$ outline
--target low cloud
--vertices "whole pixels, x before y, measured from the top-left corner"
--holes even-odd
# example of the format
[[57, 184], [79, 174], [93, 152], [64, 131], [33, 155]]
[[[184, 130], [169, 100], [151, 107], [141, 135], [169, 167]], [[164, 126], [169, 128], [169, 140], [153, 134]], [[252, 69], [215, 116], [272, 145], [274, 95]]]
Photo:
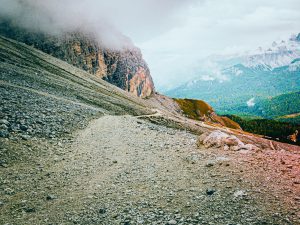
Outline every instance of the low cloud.
[[250, 99], [246, 102], [248, 107], [254, 107], [255, 105], [255, 98], [252, 98]]
[[[173, 29], [154, 37], [149, 41], [139, 43], [143, 51], [150, 68], [154, 68], [152, 74], [154, 79], [161, 83], [168, 84], [170, 79], [174, 80], [174, 83], [179, 81], [183, 82], [192, 79], [194, 75], [189, 68], [200, 67], [201, 62], [211, 55], [223, 55], [239, 53], [249, 50], [256, 50], [259, 46], [266, 47], [275, 40], [285, 40], [289, 38], [291, 34], [300, 32], [300, 7], [299, 0], [288, 0], [284, 1], [280, 0], [226, 0], [222, 1], [216, 0], [210, 0], [192, 6], [188, 10], [188, 12], [184, 12], [185, 19], [183, 23]], [[168, 62], [163, 58], [167, 57], [169, 58], [176, 54], [176, 59], [167, 64], [157, 64], [157, 58]], [[161, 70], [166, 70], [163, 67], [171, 68], [164, 73], [160, 73]], [[185, 66], [186, 70], [181, 74], [181, 66]], [[162, 54], [167, 51], [169, 54]], [[183, 16], [178, 12], [178, 16]]]
[[253, 50], [260, 46], [269, 45], [273, 40], [288, 39], [292, 33], [300, 33], [300, 5], [298, 0], [247, 0], [243, 1], [237, 0], [162, 0], [108, 0], [0, 0], [0, 16], [13, 19], [18, 25], [28, 28], [40, 30], [54, 34], [58, 34], [62, 31], [70, 31], [78, 29], [82, 29], [95, 33], [101, 42], [110, 47], [119, 47], [127, 43], [128, 39], [124, 38], [123, 34], [131, 38], [142, 50], [144, 57], [149, 65], [153, 77], [157, 87], [173, 86], [193, 78], [198, 72], [199, 76], [207, 74], [222, 81], [223, 75], [217, 72], [210, 74], [193, 70], [208, 56], [214, 54], [230, 54], [247, 50]]
[[129, 0], [125, 1], [113, 0], [108, 1], [106, 0], [10, 0], [0, 0], [0, 18], [9, 18], [18, 25], [28, 29], [37, 30], [53, 34], [57, 34], [68, 31], [81, 30], [92, 33], [98, 37], [100, 41], [107, 45], [112, 47], [121, 45], [128, 40], [121, 35], [121, 33], [140, 41], [159, 34], [173, 28], [179, 24], [181, 20], [174, 15], [190, 4], [195, 0], [190, 0], [183, 2], [180, 0], [165, 0], [162, 2], [158, 0]]

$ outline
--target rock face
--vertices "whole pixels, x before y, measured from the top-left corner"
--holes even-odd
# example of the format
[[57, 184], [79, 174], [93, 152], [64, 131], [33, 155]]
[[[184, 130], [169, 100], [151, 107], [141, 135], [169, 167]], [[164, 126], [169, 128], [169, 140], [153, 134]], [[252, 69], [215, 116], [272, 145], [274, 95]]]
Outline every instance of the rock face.
[[84, 34], [81, 32], [67, 33], [59, 35], [51, 35], [40, 32], [27, 30], [13, 25], [7, 21], [2, 21], [0, 24], [0, 34], [4, 36], [24, 43], [32, 46], [46, 53], [63, 60], [94, 75], [98, 76], [111, 83], [123, 89], [132, 93], [137, 96], [145, 98], [154, 93], [154, 86], [147, 63], [143, 60], [140, 50], [124, 37], [129, 44], [125, 47], [121, 49], [109, 49], [104, 47], [91, 35]]
[[210, 122], [231, 128], [236, 129], [241, 129], [240, 125], [237, 123], [228, 118], [223, 116], [219, 116], [216, 114], [211, 106], [205, 102], [201, 100], [189, 99], [174, 99], [177, 103], [183, 112], [186, 116], [192, 119], [208, 122]]

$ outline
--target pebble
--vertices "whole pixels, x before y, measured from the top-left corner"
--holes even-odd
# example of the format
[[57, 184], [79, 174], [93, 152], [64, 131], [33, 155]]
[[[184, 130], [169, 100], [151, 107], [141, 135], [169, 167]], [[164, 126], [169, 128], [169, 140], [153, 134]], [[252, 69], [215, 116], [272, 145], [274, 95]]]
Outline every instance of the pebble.
[[15, 193], [15, 191], [14, 190], [10, 188], [6, 188], [4, 191], [5, 194], [8, 195], [14, 195]]
[[170, 220], [169, 222], [168, 220], [168, 225], [176, 225], [177, 223], [177, 221], [175, 220]]
[[106, 213], [106, 209], [104, 208], [100, 208], [99, 211], [100, 214], [105, 214]]
[[28, 135], [24, 134], [20, 136], [22, 137], [21, 138], [24, 140], [29, 140], [31, 137]]
[[206, 192], [207, 195], [212, 195], [217, 191], [214, 189], [207, 189]]
[[214, 165], [214, 163], [212, 162], [208, 162], [208, 163], [204, 165], [207, 167], [213, 167]]
[[6, 130], [0, 130], [0, 137], [4, 138], [8, 138], [9, 136], [9, 132]]
[[239, 190], [235, 191], [233, 195], [235, 195], [233, 196], [237, 198], [238, 197], [243, 197], [247, 195], [245, 191], [243, 190]]
[[9, 125], [9, 121], [8, 121], [5, 119], [1, 119], [0, 122], [0, 124]]
[[7, 130], [8, 129], [7, 125], [3, 124], [1, 124], [0, 127], [1, 130]]
[[25, 125], [20, 125], [20, 129], [23, 131], [27, 131], [28, 129], [29, 128]]
[[28, 207], [24, 208], [24, 211], [27, 213], [31, 213], [36, 211], [37, 210], [33, 207]]
[[51, 194], [47, 195], [46, 200], [48, 200], [48, 201], [57, 199], [58, 198], [54, 195]]

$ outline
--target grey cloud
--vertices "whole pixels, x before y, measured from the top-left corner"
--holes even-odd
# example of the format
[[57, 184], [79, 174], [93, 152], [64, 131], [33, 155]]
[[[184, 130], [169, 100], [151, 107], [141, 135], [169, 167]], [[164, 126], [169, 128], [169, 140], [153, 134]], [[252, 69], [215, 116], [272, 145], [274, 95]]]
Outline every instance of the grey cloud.
[[129, 0], [125, 1], [117, 0], [40, 0], [0, 0], [0, 15], [11, 18], [21, 26], [32, 29], [38, 29], [47, 32], [56, 34], [62, 31], [71, 31], [77, 29], [81, 29], [92, 32], [98, 36], [100, 40], [110, 46], [119, 44], [129, 40], [124, 39], [120, 33], [131, 36], [137, 41], [146, 40], [150, 37], [158, 35], [171, 29], [179, 24], [181, 20], [175, 15], [184, 8], [189, 6], [194, 0], [183, 1], [179, 0], [166, 0], [162, 1], [156, 0]]
[[158, 89], [169, 86], [170, 84], [175, 85], [190, 79], [197, 75], [191, 68], [198, 67], [209, 55], [216, 54], [233, 54], [256, 49], [260, 46], [267, 46], [274, 41], [287, 39], [294, 33], [300, 33], [300, 7], [299, 0], [226, 0], [208, 0], [194, 5], [186, 11], [181, 11], [185, 14], [178, 17], [185, 17], [184, 23], [146, 42], [139, 43], [143, 51], [145, 57], [151, 69], [153, 78], [157, 85]]

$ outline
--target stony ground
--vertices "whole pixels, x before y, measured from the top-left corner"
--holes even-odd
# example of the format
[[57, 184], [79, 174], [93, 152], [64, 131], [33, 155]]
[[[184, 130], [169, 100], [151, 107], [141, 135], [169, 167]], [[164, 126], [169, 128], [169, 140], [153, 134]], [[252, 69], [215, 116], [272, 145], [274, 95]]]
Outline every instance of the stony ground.
[[[17, 148], [26, 148], [30, 157], [18, 163], [5, 164], [0, 167], [1, 180], [0, 187], [0, 224], [152, 224], [300, 224], [299, 204], [300, 198], [299, 154], [291, 152], [275, 152], [271, 150], [260, 152], [234, 152], [217, 149], [197, 149], [195, 142], [198, 136], [185, 132], [153, 124], [132, 116], [104, 116], [92, 122], [85, 130], [80, 131], [72, 138], [63, 138], [46, 141], [34, 140], [22, 140], [15, 143]], [[1, 139], [3, 144], [7, 143], [14, 144], [10, 139]], [[35, 150], [38, 145], [39, 155]]]

